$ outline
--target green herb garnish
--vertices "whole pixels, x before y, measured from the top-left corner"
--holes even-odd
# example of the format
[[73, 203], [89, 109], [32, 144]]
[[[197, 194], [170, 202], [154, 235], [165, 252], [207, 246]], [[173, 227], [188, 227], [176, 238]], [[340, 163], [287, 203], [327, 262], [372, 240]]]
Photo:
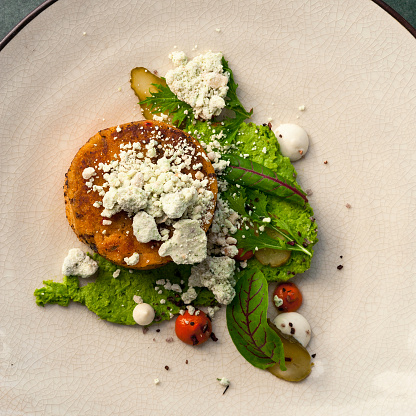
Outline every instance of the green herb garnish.
[[[238, 241], [237, 247], [242, 248], [244, 252], [257, 249], [268, 248], [279, 250], [285, 250], [302, 252], [312, 257], [312, 253], [304, 246], [304, 239], [301, 234], [295, 231], [284, 221], [269, 212], [267, 208], [267, 196], [261, 192], [257, 191], [246, 192], [241, 188], [231, 187], [224, 195], [229, 204], [230, 208], [239, 213], [242, 217], [247, 219], [251, 226], [243, 225], [243, 229], [238, 231], [233, 235]], [[271, 229], [278, 233], [283, 239], [275, 239], [267, 235], [267, 233], [260, 230], [259, 226]], [[258, 225], [255, 231], [254, 224]]]
[[268, 294], [268, 284], [263, 274], [258, 270], [243, 272], [238, 281], [236, 287], [236, 295], [232, 303], [227, 306], [226, 316], [227, 318], [227, 325], [231, 338], [237, 349], [247, 361], [257, 368], [265, 369], [272, 366], [276, 363], [280, 363], [280, 367], [283, 371], [286, 370], [283, 346], [281, 339], [270, 327], [267, 322]]
[[303, 191], [288, 183], [286, 179], [270, 169], [260, 164], [236, 155], [223, 155], [222, 158], [230, 163], [223, 177], [229, 182], [251, 188], [258, 189], [266, 193], [297, 203], [304, 203], [308, 202], [306, 195]]
[[170, 90], [169, 86], [165, 86], [158, 84], [151, 84], [158, 89], [158, 92], [151, 94], [153, 95], [138, 103], [141, 105], [147, 105], [152, 113], [166, 113], [172, 115], [172, 121], [176, 126], [180, 126], [186, 118], [193, 119], [193, 113], [190, 105], [178, 99], [176, 95]]

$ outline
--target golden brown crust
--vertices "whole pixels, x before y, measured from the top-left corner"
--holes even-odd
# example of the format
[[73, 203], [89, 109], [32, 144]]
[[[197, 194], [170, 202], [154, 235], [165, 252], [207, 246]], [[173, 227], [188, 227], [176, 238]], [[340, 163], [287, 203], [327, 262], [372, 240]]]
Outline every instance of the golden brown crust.
[[[129, 257], [135, 252], [140, 254], [139, 262], [129, 268], [140, 269], [149, 269], [159, 267], [171, 261], [171, 257], [162, 257], [157, 253], [162, 242], [139, 243], [133, 234], [132, 219], [124, 212], [120, 212], [112, 216], [110, 225], [103, 225], [102, 208], [93, 207], [94, 202], [101, 199], [97, 192], [93, 192], [86, 185], [82, 175], [84, 169], [91, 166], [96, 167], [100, 162], [105, 163], [115, 159], [114, 154], [120, 154], [120, 145], [135, 142], [148, 143], [156, 126], [165, 138], [159, 143], [163, 145], [169, 144], [174, 146], [186, 140], [188, 144], [195, 148], [192, 165], [202, 163], [201, 171], [209, 180], [208, 189], [213, 192], [215, 201], [218, 192], [215, 172], [209, 160], [200, 155], [205, 153], [199, 142], [181, 130], [162, 122], [145, 120], [120, 125], [121, 131], [117, 132], [117, 127], [112, 127], [101, 131], [91, 138], [76, 154], [67, 173], [64, 188], [64, 193], [66, 208], [66, 215], [70, 225], [80, 240], [87, 244], [91, 249], [116, 264], [127, 268], [124, 258]], [[206, 232], [211, 224], [215, 206], [215, 202], [207, 213], [207, 220], [202, 227]], [[97, 170], [94, 179], [94, 185], [102, 185], [104, 182], [102, 170]], [[163, 147], [153, 161], [163, 156]], [[194, 178], [196, 171], [191, 170], [182, 172], [191, 173]]]

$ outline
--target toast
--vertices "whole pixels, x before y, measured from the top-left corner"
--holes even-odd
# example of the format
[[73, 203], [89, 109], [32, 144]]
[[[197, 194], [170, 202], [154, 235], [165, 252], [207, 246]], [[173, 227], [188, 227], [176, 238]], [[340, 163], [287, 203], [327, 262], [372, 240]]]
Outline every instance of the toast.
[[[66, 207], [66, 215], [71, 227], [80, 240], [86, 244], [95, 252], [118, 265], [135, 269], [150, 269], [159, 267], [171, 261], [171, 257], [162, 257], [157, 253], [162, 242], [151, 241], [147, 243], [140, 243], [133, 234], [132, 219], [126, 212], [122, 211], [112, 216], [110, 225], [103, 225], [102, 208], [93, 206], [94, 202], [101, 199], [97, 192], [93, 192], [86, 184], [82, 174], [85, 168], [96, 166], [101, 162], [105, 164], [112, 160], [116, 159], [120, 151], [120, 145], [137, 142], [144, 144], [149, 143], [152, 133], [157, 129], [164, 138], [160, 141], [161, 148], [152, 160], [153, 164], [164, 154], [163, 149], [166, 145], [176, 147], [185, 140], [192, 151], [192, 165], [188, 170], [183, 169], [183, 173], [191, 174], [194, 179], [197, 172], [191, 168], [196, 164], [203, 164], [200, 170], [208, 180], [207, 189], [213, 193], [214, 199], [205, 215], [205, 219], [201, 224], [201, 228], [206, 232], [211, 225], [218, 191], [217, 181], [214, 169], [207, 157], [204, 150], [197, 140], [185, 132], [163, 122], [145, 120], [133, 122], [102, 130], [92, 137], [78, 152], [74, 158], [67, 173], [64, 188], [64, 195]], [[139, 262], [133, 266], [127, 266], [124, 258], [129, 257], [134, 253], [139, 253]], [[93, 184], [101, 186], [105, 183], [102, 170], [96, 170]]]

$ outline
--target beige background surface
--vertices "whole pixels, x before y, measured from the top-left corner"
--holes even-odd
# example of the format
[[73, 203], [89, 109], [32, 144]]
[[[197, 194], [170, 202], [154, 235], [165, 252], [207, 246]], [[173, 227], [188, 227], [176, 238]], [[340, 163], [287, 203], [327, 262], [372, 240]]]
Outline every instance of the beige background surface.
[[[416, 363], [415, 245], [415, 173], [416, 55], [415, 40], [403, 27], [372, 2], [353, 0], [331, 2], [314, 0], [243, 2], [162, 2], [60, 0], [35, 19], [0, 54], [1, 221], [0, 338], [0, 415], [195, 415], [283, 414], [358, 415], [411, 415], [416, 405], [414, 393]], [[173, 321], [143, 334], [139, 327], [122, 327], [103, 322], [81, 305], [37, 307], [32, 294], [44, 278], [60, 280], [61, 261], [70, 247], [81, 246], [66, 223], [62, 191], [64, 174], [76, 150], [99, 129], [138, 119], [140, 111], [129, 85], [130, 68], [143, 65], [164, 74], [169, 67], [168, 54], [176, 47], [193, 55], [210, 49], [224, 53], [234, 71], [244, 105], [255, 110], [254, 121], [261, 123], [272, 117], [272, 123], [297, 122], [310, 133], [311, 146], [306, 158], [296, 164], [302, 186], [313, 191], [312, 201], [321, 234], [311, 270], [296, 279], [303, 291], [305, 303], [301, 311], [311, 322], [314, 336], [309, 350], [316, 355], [314, 373], [301, 384], [289, 384], [251, 366], [238, 354], [227, 333], [224, 313], [219, 313], [214, 322], [219, 342], [192, 349], [178, 341], [169, 344], [164, 340], [173, 333]], [[226, 376], [233, 382], [225, 396], [216, 378]], [[154, 386], [153, 378], [160, 377], [161, 385]]]

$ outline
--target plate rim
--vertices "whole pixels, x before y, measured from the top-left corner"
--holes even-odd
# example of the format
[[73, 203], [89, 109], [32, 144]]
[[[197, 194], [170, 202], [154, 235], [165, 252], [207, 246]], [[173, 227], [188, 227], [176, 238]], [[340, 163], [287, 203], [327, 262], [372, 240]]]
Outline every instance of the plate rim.
[[[46, 0], [31, 12], [18, 23], [4, 38], [0, 40], [0, 52], [5, 48], [18, 33], [40, 14], [49, 7], [59, 0]], [[396, 20], [416, 39], [416, 27], [414, 27], [400, 14], [390, 6], [382, 0], [370, 0], [374, 3], [380, 7], [389, 14]]]

